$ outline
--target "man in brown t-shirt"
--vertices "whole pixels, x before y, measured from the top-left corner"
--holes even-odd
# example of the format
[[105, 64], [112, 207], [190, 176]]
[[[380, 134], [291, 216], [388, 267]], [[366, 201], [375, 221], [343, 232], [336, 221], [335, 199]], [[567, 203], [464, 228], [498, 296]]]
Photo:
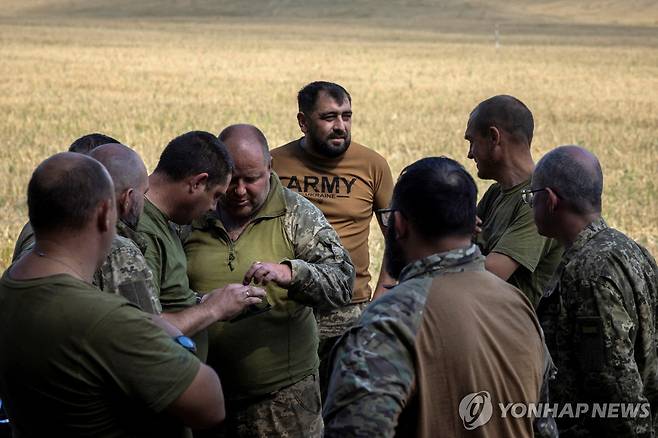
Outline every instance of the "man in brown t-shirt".
[[533, 437], [533, 420], [528, 416], [505, 415], [500, 405], [538, 403], [541, 390], [552, 368], [532, 306], [522, 292], [486, 270], [484, 258], [471, 239], [476, 217], [476, 189], [474, 181], [461, 165], [448, 158], [431, 157], [420, 160], [407, 168], [396, 184], [391, 207], [380, 213], [382, 222], [388, 224], [385, 259], [388, 272], [400, 281], [398, 285], [370, 305], [356, 324], [339, 342], [334, 351], [335, 360], [323, 413], [326, 438], [351, 436], [412, 437]]
[[[344, 247], [348, 250], [356, 269], [356, 278], [351, 305], [331, 310], [316, 309], [320, 340], [319, 354], [321, 359], [320, 372], [323, 391], [328, 364], [326, 360], [329, 352], [335, 342], [358, 318], [371, 297], [368, 242], [370, 223], [374, 211], [388, 206], [391, 197], [393, 183], [390, 169], [385, 159], [373, 150], [351, 141], [351, 124], [352, 112], [350, 95], [342, 86], [328, 82], [313, 82], [304, 87], [298, 94], [299, 111], [297, 118], [303, 137], [272, 151], [273, 167], [285, 187], [301, 194], [315, 204], [324, 214], [339, 236]], [[394, 283], [382, 268], [375, 291], [375, 297], [384, 290], [384, 286]]]

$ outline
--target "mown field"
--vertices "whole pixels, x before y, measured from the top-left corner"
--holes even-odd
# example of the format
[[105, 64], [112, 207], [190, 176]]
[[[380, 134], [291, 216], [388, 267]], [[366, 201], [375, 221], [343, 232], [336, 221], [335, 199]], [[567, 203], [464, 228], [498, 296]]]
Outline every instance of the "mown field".
[[[462, 135], [470, 110], [480, 101], [494, 94], [507, 93], [523, 99], [534, 112], [537, 127], [533, 147], [535, 159], [559, 144], [577, 143], [594, 151], [601, 160], [605, 175], [604, 210], [607, 220], [658, 254], [658, 183], [658, 32], [657, 27], [597, 24], [593, 27], [544, 22], [540, 25], [508, 24], [500, 26], [500, 48], [493, 44], [493, 23], [478, 22], [471, 32], [470, 21], [446, 21], [446, 26], [396, 26], [366, 21], [208, 17], [68, 17], [64, 13], [54, 18], [8, 16], [0, 17], [0, 267], [8, 266], [15, 238], [26, 219], [25, 189], [33, 167], [50, 154], [66, 149], [72, 140], [83, 134], [96, 131], [108, 134], [139, 150], [151, 170], [162, 148], [172, 137], [194, 128], [218, 133], [225, 125], [245, 121], [261, 127], [273, 148], [300, 135], [295, 119], [297, 90], [308, 82], [320, 79], [342, 83], [353, 95], [353, 139], [374, 148], [387, 158], [395, 174], [412, 161], [427, 155], [446, 155], [458, 160], [474, 173]], [[383, 247], [378, 234], [371, 244], [377, 264]], [[478, 181], [481, 193], [490, 182]]]

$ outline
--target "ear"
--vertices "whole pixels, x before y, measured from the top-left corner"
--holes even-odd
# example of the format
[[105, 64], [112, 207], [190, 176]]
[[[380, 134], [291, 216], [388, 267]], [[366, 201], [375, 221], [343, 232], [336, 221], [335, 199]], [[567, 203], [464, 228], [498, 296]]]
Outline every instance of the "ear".
[[203, 188], [205, 191], [205, 187], [208, 181], [208, 173], [201, 173], [188, 178], [188, 190], [190, 194], [196, 191], [200, 188]]
[[306, 135], [308, 132], [308, 125], [307, 121], [306, 116], [303, 112], [298, 112], [297, 117], [298, 124], [300, 128], [301, 131]]
[[560, 199], [554, 191], [549, 187], [547, 187], [546, 190], [548, 195], [547, 198], [547, 207], [549, 212], [553, 213], [558, 210], [561, 201]]
[[116, 215], [115, 209], [116, 207], [115, 200], [114, 198], [110, 198], [100, 203], [97, 209], [97, 225], [100, 232], [104, 233], [110, 231], [112, 227], [112, 221], [113, 215]]
[[395, 237], [398, 239], [403, 239], [408, 237], [409, 231], [409, 223], [405, 217], [398, 211], [393, 211], [394, 219], [394, 223]]
[[125, 190], [118, 196], [117, 201], [117, 212], [119, 216], [128, 211], [130, 206], [132, 194], [133, 194], [134, 190], [133, 188], [128, 188], [130, 189]]
[[488, 131], [490, 142], [491, 140], [492, 145], [499, 145], [500, 143], [501, 138], [501, 134], [500, 130], [496, 127], [494, 126], [490, 126]]

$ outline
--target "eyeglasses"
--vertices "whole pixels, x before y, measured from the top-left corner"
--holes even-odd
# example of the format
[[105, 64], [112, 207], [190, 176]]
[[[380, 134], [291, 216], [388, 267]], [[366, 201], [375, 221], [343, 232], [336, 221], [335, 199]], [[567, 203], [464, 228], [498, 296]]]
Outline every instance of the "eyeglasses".
[[529, 189], [525, 189], [521, 191], [521, 197], [524, 203], [528, 205], [532, 208], [534, 204], [535, 194], [535, 193], [547, 190], [548, 188], [547, 187], [533, 190]]
[[385, 209], [381, 209], [375, 210], [375, 214], [379, 222], [382, 226], [387, 227], [389, 223], [391, 216], [391, 214], [395, 211], [397, 211], [397, 209], [391, 208], [383, 208]]

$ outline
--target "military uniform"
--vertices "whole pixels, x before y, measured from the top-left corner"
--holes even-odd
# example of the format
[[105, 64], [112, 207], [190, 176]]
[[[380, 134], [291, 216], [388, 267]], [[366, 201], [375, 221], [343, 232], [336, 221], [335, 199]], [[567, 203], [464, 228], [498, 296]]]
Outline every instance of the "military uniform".
[[528, 418], [505, 418], [495, 415], [475, 433], [467, 430], [459, 417], [460, 401], [473, 392], [488, 391], [494, 407], [499, 402], [538, 402], [541, 390], [550, 374], [552, 365], [544, 345], [540, 328], [531, 304], [521, 292], [484, 269], [484, 259], [477, 246], [472, 246], [432, 255], [410, 264], [401, 272], [399, 285], [369, 305], [358, 322], [342, 337], [334, 351], [334, 368], [323, 413], [326, 437], [388, 437], [397, 436], [448, 437], [469, 436], [510, 437], [532, 437], [532, 420]]
[[292, 270], [292, 281], [286, 290], [273, 283], [266, 285], [267, 298], [273, 307], [268, 311], [235, 322], [216, 322], [209, 327], [209, 348], [208, 363], [216, 369], [223, 383], [227, 409], [226, 436], [297, 436], [302, 437], [321, 436], [322, 426], [319, 386], [317, 377], [318, 361], [317, 351], [318, 337], [312, 307], [331, 308], [349, 303], [355, 274], [349, 256], [320, 210], [300, 195], [282, 187], [277, 175], [273, 172], [270, 178], [270, 191], [264, 203], [237, 239], [232, 241], [217, 213], [210, 213], [203, 220], [195, 221], [184, 245], [188, 260], [189, 285], [202, 293], [229, 283], [241, 283], [246, 272], [255, 261], [287, 264]]
[[538, 312], [550, 351], [558, 368], [557, 380], [551, 387], [552, 402], [605, 403], [651, 403], [651, 416], [644, 418], [593, 419], [586, 416], [578, 419], [558, 418], [561, 436], [630, 437], [655, 436], [653, 421], [658, 407], [658, 369], [656, 319], [658, 273], [655, 261], [645, 249], [620, 232], [610, 228], [601, 217], [583, 229], [571, 247], [566, 250], [551, 285], [541, 302]]
[[[114, 239], [109, 253], [102, 265], [94, 274], [93, 284], [102, 291], [123, 296], [132, 303], [138, 306], [144, 311], [151, 314], [158, 314], [162, 311], [153, 280], [153, 275], [147, 265], [143, 254], [146, 248], [146, 241], [120, 219], [117, 223], [117, 234]], [[33, 248], [35, 242], [32, 228], [29, 222], [23, 227], [16, 244], [13, 259], [15, 261]]]

